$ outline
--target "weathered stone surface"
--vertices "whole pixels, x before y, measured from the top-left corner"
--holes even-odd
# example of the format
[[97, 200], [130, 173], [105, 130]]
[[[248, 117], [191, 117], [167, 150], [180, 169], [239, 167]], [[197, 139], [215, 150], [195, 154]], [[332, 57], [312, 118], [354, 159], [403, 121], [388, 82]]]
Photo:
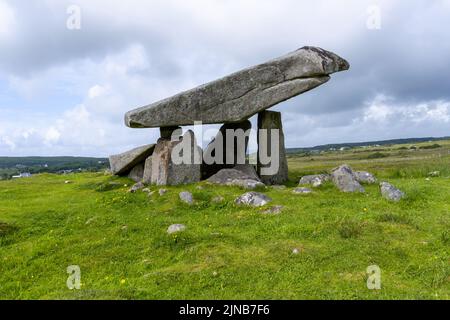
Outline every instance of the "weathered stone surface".
[[125, 116], [125, 122], [127, 126], [136, 128], [193, 125], [195, 121], [201, 121], [205, 124], [238, 122], [249, 118], [253, 115], [286, 100], [318, 86], [328, 81], [331, 73], [347, 70], [349, 66], [348, 62], [333, 53], [314, 47], [304, 47], [286, 55], [259, 65], [245, 69], [225, 77], [147, 106], [130, 111]]
[[129, 191], [130, 193], [134, 193], [141, 189], [145, 188], [145, 186], [143, 182], [138, 182], [134, 185], [133, 185]]
[[246, 157], [251, 126], [251, 122], [247, 120], [238, 123], [224, 124], [220, 129], [217, 135], [209, 144], [206, 148], [203, 154], [202, 177], [203, 179], [207, 179], [222, 169], [227, 168], [232, 168], [238, 165], [242, 165], [246, 164]]
[[331, 176], [334, 183], [342, 192], [365, 192], [364, 188], [360, 184], [357, 180], [353, 171], [348, 165], [343, 165], [333, 170]]
[[185, 191], [180, 193], [179, 192], [179, 197], [182, 202], [189, 204], [193, 204], [193, 197], [192, 193]]
[[128, 175], [129, 178], [136, 182], [139, 182], [143, 180], [144, 172], [144, 164], [142, 163], [140, 163], [134, 167], [130, 172]]
[[310, 175], [304, 176], [300, 179], [299, 184], [300, 185], [311, 185], [314, 187], [318, 187], [331, 180], [331, 176], [328, 174], [320, 174], [316, 175]]
[[261, 212], [264, 214], [273, 215], [277, 215], [281, 213], [284, 207], [280, 205], [276, 205], [278, 206], [273, 206]]
[[239, 197], [235, 200], [235, 203], [239, 205], [246, 205], [256, 207], [260, 207], [265, 205], [272, 201], [273, 200], [269, 197], [261, 193], [255, 192], [248, 192]]
[[119, 175], [123, 175], [129, 173], [136, 165], [145, 161], [145, 159], [152, 155], [155, 145], [151, 144], [152, 145], [147, 145], [139, 147], [118, 155], [113, 155], [109, 157], [110, 165], [112, 174]]
[[380, 185], [380, 190], [383, 197], [388, 200], [397, 202], [401, 200], [405, 195], [404, 193], [395, 187], [391, 184], [387, 182], [381, 182]]
[[364, 171], [355, 171], [354, 173], [357, 181], [361, 183], [369, 184], [373, 184], [377, 182], [377, 180], [375, 176], [368, 172]]
[[152, 157], [150, 156], [145, 160], [144, 167], [143, 179], [141, 180], [146, 184], [151, 184], [152, 170]]
[[255, 180], [255, 176], [250, 176], [243, 172], [235, 169], [222, 169], [216, 174], [209, 178], [207, 181], [211, 183], [223, 185], [234, 186], [238, 186], [243, 187], [249, 189], [254, 189], [257, 187], [264, 187], [265, 185], [261, 182], [259, 180]]
[[162, 127], [160, 128], [160, 132], [161, 138], [171, 140], [172, 138], [172, 134], [174, 134], [174, 133], [180, 136], [182, 135], [182, 128], [178, 126], [173, 126], [169, 127]]
[[186, 231], [186, 226], [182, 224], [174, 224], [170, 226], [169, 226], [167, 230], [168, 235], [169, 234], [172, 234], [184, 231], [185, 229]]
[[[282, 129], [281, 112], [264, 111], [259, 113], [258, 118], [258, 130], [267, 130], [267, 141], [262, 141], [258, 134], [258, 144], [259, 148], [258, 155], [258, 174], [260, 177], [262, 182], [268, 185], [277, 185], [285, 183], [288, 179], [288, 166], [285, 149], [283, 127]], [[268, 165], [262, 158], [261, 155], [270, 156], [272, 160]], [[275, 171], [270, 174], [266, 174], [263, 172], [272, 166]], [[275, 132], [278, 132], [278, 139], [273, 139], [275, 144], [276, 145], [272, 146], [272, 136], [276, 138]], [[273, 151], [277, 152], [278, 156], [270, 154]]]
[[255, 166], [251, 164], [242, 164], [240, 165], [236, 165], [233, 169], [237, 170], [242, 172], [254, 180], [259, 181], [261, 181], [257, 173]]
[[295, 189], [294, 188], [293, 193], [298, 194], [308, 194], [312, 193], [312, 190], [308, 188], [302, 187], [300, 187]]
[[[151, 175], [151, 183], [158, 185], [178, 185], [199, 182], [201, 178], [201, 150], [198, 146], [193, 132], [189, 129], [178, 142], [165, 139], [159, 139], [152, 156]], [[190, 154], [182, 154], [185, 152], [181, 147], [182, 142]], [[173, 156], [175, 155], [179, 158], [180, 162], [174, 162]], [[183, 163], [181, 160], [182, 156], [186, 156], [184, 160], [187, 160]], [[181, 148], [178, 150], [177, 146]]]

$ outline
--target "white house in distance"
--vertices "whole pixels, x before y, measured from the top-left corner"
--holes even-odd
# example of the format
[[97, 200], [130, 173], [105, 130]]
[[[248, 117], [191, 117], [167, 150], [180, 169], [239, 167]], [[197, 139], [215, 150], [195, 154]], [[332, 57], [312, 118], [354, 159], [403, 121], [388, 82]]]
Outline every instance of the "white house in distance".
[[28, 173], [21, 173], [18, 175], [12, 176], [13, 179], [18, 178], [25, 178], [33, 176], [31, 175], [33, 174], [26, 172]]

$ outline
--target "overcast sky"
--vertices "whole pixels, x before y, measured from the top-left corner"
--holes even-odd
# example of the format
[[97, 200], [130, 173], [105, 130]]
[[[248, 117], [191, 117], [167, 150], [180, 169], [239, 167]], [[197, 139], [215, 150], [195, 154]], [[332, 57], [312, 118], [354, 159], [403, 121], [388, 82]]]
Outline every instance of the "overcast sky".
[[[351, 67], [349, 71], [336, 74], [323, 86], [276, 106], [273, 110], [282, 111], [287, 147], [300, 147], [329, 143], [350, 142], [397, 138], [450, 135], [450, 0], [343, 1], [255, 0], [116, 0], [0, 0], [0, 156], [53, 155], [105, 156], [155, 141], [159, 135], [159, 129], [132, 129], [125, 127], [123, 117], [126, 111], [148, 104], [254, 64], [261, 63], [307, 45], [318, 46], [336, 53], [349, 61]], [[80, 29], [67, 28], [75, 26], [70, 5], [77, 5], [81, 12]]]

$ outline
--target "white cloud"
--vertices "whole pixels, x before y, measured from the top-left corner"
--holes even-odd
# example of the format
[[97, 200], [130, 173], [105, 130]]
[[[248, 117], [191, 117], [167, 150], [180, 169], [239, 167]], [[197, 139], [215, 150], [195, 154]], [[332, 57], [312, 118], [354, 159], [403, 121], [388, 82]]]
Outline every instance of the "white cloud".
[[59, 141], [61, 134], [55, 127], [51, 127], [45, 132], [44, 143], [49, 146], [50, 146]]
[[11, 36], [14, 30], [13, 30], [15, 26], [16, 20], [14, 11], [4, 0], [0, 0], [0, 43], [4, 40], [8, 40]]

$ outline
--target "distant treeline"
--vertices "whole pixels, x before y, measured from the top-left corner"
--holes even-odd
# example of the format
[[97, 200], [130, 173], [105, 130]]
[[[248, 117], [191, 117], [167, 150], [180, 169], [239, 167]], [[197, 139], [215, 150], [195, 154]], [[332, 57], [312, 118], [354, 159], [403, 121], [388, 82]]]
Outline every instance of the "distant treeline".
[[333, 149], [338, 150], [342, 148], [350, 148], [368, 146], [381, 146], [401, 144], [410, 144], [427, 142], [431, 141], [448, 140], [450, 139], [450, 137], [442, 137], [438, 138], [434, 137], [427, 137], [423, 138], [417, 138], [397, 139], [377, 141], [365, 142], [350, 143], [332, 144], [322, 145], [313, 147], [305, 148], [288, 148], [287, 153], [293, 154], [297, 153], [315, 151], [320, 151]]
[[76, 171], [97, 171], [109, 168], [109, 160], [106, 158], [80, 157], [0, 157], [0, 179], [8, 179], [15, 175], [26, 172], [31, 174], [42, 173], [58, 173]]

